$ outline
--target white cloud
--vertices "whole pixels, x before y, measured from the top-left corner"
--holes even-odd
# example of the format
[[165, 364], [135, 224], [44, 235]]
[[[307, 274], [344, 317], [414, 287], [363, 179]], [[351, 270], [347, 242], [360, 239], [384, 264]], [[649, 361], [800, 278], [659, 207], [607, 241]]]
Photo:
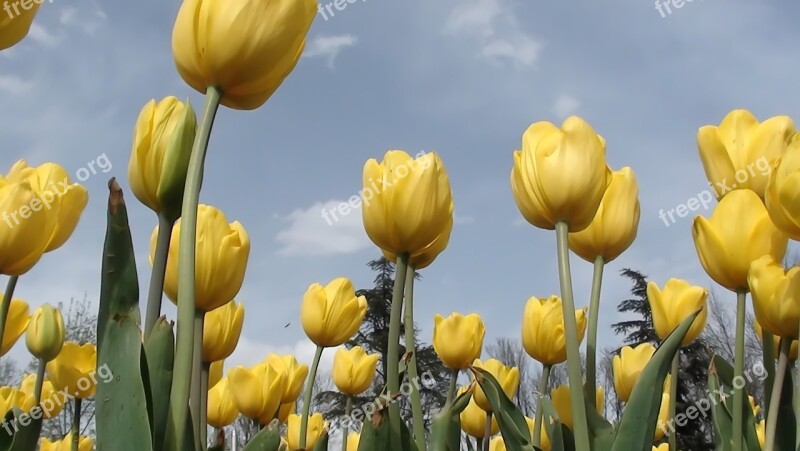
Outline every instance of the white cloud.
[[50, 33], [47, 29], [35, 22], [31, 26], [28, 36], [31, 40], [48, 47], [56, 46], [59, 42], [60, 38]]
[[74, 7], [66, 7], [62, 9], [59, 18], [59, 22], [65, 26], [79, 29], [89, 36], [94, 37], [97, 30], [101, 28], [107, 17], [104, 11], [95, 2], [94, 7], [94, 11], [80, 11]]
[[22, 94], [30, 90], [34, 87], [34, 83], [31, 81], [27, 81], [15, 76], [9, 75], [0, 75], [0, 90], [14, 95]]
[[561, 95], [556, 101], [553, 107], [553, 111], [560, 117], [565, 117], [575, 113], [580, 106], [580, 102], [576, 99], [568, 95]]
[[[338, 210], [339, 206], [347, 201], [331, 200], [324, 203], [318, 202], [306, 209], [298, 209], [289, 214], [286, 219], [290, 222], [289, 226], [277, 234], [276, 240], [283, 247], [277, 252], [281, 255], [300, 255], [304, 256], [317, 255], [348, 254], [367, 248], [371, 244], [363, 228], [362, 217], [360, 209], [350, 209], [349, 213], [345, 215], [340, 214]], [[326, 218], [323, 212], [327, 214]]]
[[354, 46], [358, 41], [356, 37], [349, 34], [344, 35], [326, 36], [316, 36], [306, 47], [303, 56], [311, 58], [316, 57], [322, 57], [327, 58], [327, 65], [333, 70], [335, 59], [341, 50], [348, 47]]

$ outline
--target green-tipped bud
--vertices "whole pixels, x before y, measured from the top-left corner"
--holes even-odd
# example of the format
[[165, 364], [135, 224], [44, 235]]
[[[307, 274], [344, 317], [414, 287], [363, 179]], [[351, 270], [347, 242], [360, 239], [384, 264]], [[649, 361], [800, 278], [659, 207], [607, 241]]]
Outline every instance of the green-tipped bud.
[[35, 310], [27, 329], [26, 340], [26, 344], [29, 351], [34, 356], [47, 362], [53, 360], [60, 352], [64, 343], [65, 335], [65, 329], [62, 315], [58, 309], [48, 304], [45, 304]]

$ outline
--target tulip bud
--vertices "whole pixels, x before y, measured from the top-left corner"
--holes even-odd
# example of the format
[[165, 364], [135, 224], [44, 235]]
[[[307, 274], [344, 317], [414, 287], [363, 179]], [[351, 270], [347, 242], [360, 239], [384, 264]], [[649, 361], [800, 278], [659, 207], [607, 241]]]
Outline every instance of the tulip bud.
[[30, 29], [34, 19], [43, 1], [35, 1], [28, 3], [29, 8], [20, 7], [20, 3], [4, 3], [4, 9], [0, 14], [0, 51], [12, 47], [24, 39], [27, 35]]
[[277, 370], [281, 372], [286, 380], [286, 385], [283, 393], [281, 397], [281, 404], [294, 403], [300, 395], [302, 391], [309, 369], [307, 365], [300, 364], [293, 355], [278, 356], [277, 354], [270, 354], [264, 361], [265, 364], [270, 365]]
[[[488, 372], [497, 380], [506, 396], [510, 399], [514, 397], [519, 384], [519, 369], [516, 367], [507, 367], [497, 359], [491, 358], [482, 363], [478, 358], [474, 361], [473, 366], [483, 369]], [[487, 412], [491, 412], [492, 408], [486, 396], [480, 386], [476, 384], [475, 390], [473, 394], [473, 398], [480, 408]]]
[[[561, 363], [567, 360], [566, 340], [562, 300], [557, 296], [553, 295], [546, 299], [531, 297], [526, 304], [523, 315], [522, 334], [522, 344], [529, 356], [544, 364], [553, 365]], [[587, 308], [575, 310], [578, 338], [579, 344], [583, 339], [586, 328], [586, 318]]]
[[[462, 430], [470, 436], [477, 438], [484, 438], [486, 430], [487, 414], [475, 401], [474, 395], [470, 400], [467, 406], [460, 414], [460, 421]], [[499, 426], [494, 415], [491, 420], [490, 431], [490, 436], [499, 433]], [[467, 387], [462, 387], [459, 391], [459, 395], [464, 392]]]
[[748, 279], [749, 283], [749, 288], [752, 293], [754, 311], [757, 322], [764, 330], [777, 336], [790, 338], [794, 340], [798, 339], [798, 324], [800, 320], [800, 300], [797, 295], [800, 291], [800, 266], [796, 266], [787, 271], [769, 255], [765, 255], [752, 263]]
[[8, 313], [0, 347], [0, 356], [5, 355], [13, 346], [19, 338], [27, 329], [29, 325], [31, 317], [29, 313], [29, 308], [27, 303], [20, 299], [13, 299], [10, 303]]
[[[564, 425], [571, 429], [573, 426], [573, 418], [571, 404], [571, 391], [568, 385], [561, 385], [551, 390], [551, 399], [560, 421]], [[602, 387], [597, 387], [596, 393], [595, 406], [598, 413], [602, 413], [604, 404], [604, 392]]]
[[262, 362], [250, 368], [239, 366], [230, 370], [228, 376], [230, 389], [237, 408], [243, 415], [251, 419], [267, 424], [273, 419], [281, 403], [281, 397], [285, 390], [287, 381], [284, 373], [278, 370], [272, 365]]
[[97, 354], [95, 345], [88, 343], [83, 345], [73, 342], [65, 342], [59, 354], [46, 364], [47, 375], [57, 390], [62, 391], [81, 399], [89, 398], [94, 395], [96, 387], [96, 379], [92, 377], [97, 366]]
[[362, 296], [356, 296], [355, 290], [350, 280], [345, 278], [337, 278], [324, 287], [318, 283], [311, 284], [304, 295], [301, 310], [301, 320], [304, 331], [311, 341], [321, 347], [335, 347], [344, 343], [354, 335], [360, 327], [367, 310], [366, 298]]
[[667, 336], [687, 318], [701, 308], [700, 314], [695, 318], [681, 345], [686, 345], [692, 342], [699, 336], [706, 324], [708, 311], [706, 299], [709, 291], [699, 286], [690, 286], [686, 280], [671, 278], [666, 283], [662, 292], [654, 282], [649, 282], [647, 286], [647, 295], [652, 314], [653, 322], [656, 333], [661, 340], [665, 340]]
[[171, 95], [157, 103], [152, 99], [142, 109], [137, 120], [128, 172], [128, 176], [132, 192], [141, 202], [157, 213], [162, 213], [168, 218], [174, 221], [180, 216], [185, 183], [196, 130], [196, 116], [190, 102], [183, 103]]
[[627, 402], [635, 384], [639, 379], [641, 373], [654, 354], [656, 349], [651, 343], [642, 343], [634, 348], [627, 346], [623, 347], [618, 355], [614, 356], [612, 361], [614, 381], [614, 385], [617, 397], [622, 402]]
[[205, 314], [203, 334], [203, 361], [207, 363], [223, 360], [229, 357], [235, 349], [238, 343], [243, 325], [244, 313], [244, 308], [243, 304], [232, 301], [224, 305]]
[[45, 304], [35, 310], [27, 329], [26, 344], [29, 351], [32, 355], [46, 362], [50, 361], [58, 355], [64, 343], [65, 333], [63, 319], [60, 311], [49, 304]]
[[332, 376], [333, 382], [342, 393], [353, 396], [360, 394], [369, 388], [375, 376], [377, 364], [380, 358], [380, 354], [373, 354], [367, 355], [364, 349], [358, 345], [350, 349], [339, 348], [334, 356]]
[[800, 240], [800, 209], [795, 201], [800, 195], [800, 145], [800, 133], [796, 133], [792, 138], [784, 154], [775, 160], [775, 165], [769, 178], [765, 192], [765, 204], [771, 219], [780, 230], [795, 240]]
[[287, 423], [286, 437], [289, 449], [293, 450], [308, 449], [314, 449], [315, 444], [323, 435], [326, 431], [326, 425], [322, 413], [314, 413], [308, 417], [306, 433], [305, 447], [303, 449], [300, 445], [301, 416], [294, 414], [289, 415]]
[[228, 378], [223, 378], [209, 390], [207, 404], [207, 420], [208, 424], [216, 428], [223, 428], [233, 423], [237, 418], [239, 413], [236, 407], [230, 388]]
[[453, 312], [447, 319], [436, 313], [434, 319], [433, 345], [435, 351], [446, 367], [453, 369], [465, 369], [476, 359], [480, 358], [485, 334], [485, 324], [479, 315], [474, 313], [464, 316], [459, 313]]

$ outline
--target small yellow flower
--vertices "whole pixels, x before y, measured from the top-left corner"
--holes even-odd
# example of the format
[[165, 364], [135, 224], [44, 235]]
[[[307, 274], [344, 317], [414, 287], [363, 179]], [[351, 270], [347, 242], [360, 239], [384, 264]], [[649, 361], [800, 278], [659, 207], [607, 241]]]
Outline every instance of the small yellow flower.
[[655, 331], [660, 339], [663, 340], [688, 317], [698, 310], [703, 309], [693, 322], [682, 342], [683, 345], [689, 344], [699, 336], [706, 324], [707, 318], [707, 301], [708, 291], [704, 288], [697, 286], [691, 286], [686, 280], [671, 278], [665, 284], [662, 291], [655, 282], [649, 282], [647, 286], [647, 295], [651, 309]]
[[95, 345], [88, 343], [83, 345], [73, 342], [65, 342], [60, 352], [56, 358], [47, 363], [46, 368], [49, 378], [59, 391], [64, 390], [72, 396], [83, 399], [94, 396], [96, 386], [96, 378], [94, 374], [97, 364], [97, 354]]
[[288, 416], [286, 437], [289, 449], [294, 450], [309, 449], [313, 449], [316, 443], [326, 432], [326, 425], [322, 413], [309, 414], [306, 432], [305, 448], [300, 446], [301, 415], [291, 414]]
[[235, 421], [239, 413], [231, 391], [228, 378], [223, 378], [209, 390], [207, 402], [207, 420], [208, 424], [216, 428], [222, 428], [231, 424]]
[[262, 362], [250, 368], [238, 366], [228, 372], [229, 385], [237, 409], [246, 417], [259, 421], [263, 424], [268, 424], [275, 416], [281, 404], [281, 398], [285, 390], [287, 382], [285, 373], [268, 362]]
[[453, 369], [465, 369], [476, 359], [480, 357], [485, 335], [485, 327], [483, 321], [479, 315], [474, 313], [464, 316], [459, 313], [453, 312], [447, 319], [436, 313], [434, 319], [433, 347], [436, 353], [447, 367]]
[[[566, 385], [561, 385], [551, 390], [551, 399], [559, 419], [560, 423], [572, 429], [573, 421], [571, 402], [571, 389]], [[602, 387], [597, 387], [596, 394], [596, 408], [599, 414], [603, 411], [604, 401], [604, 392]]]
[[[557, 296], [551, 296], [547, 299], [531, 297], [526, 304], [523, 315], [522, 334], [522, 343], [525, 350], [531, 357], [544, 364], [554, 365], [566, 361], [567, 355], [562, 300]], [[578, 338], [579, 344], [583, 339], [586, 327], [586, 318], [587, 308], [575, 310]]]
[[345, 278], [336, 278], [324, 287], [318, 283], [311, 284], [304, 295], [301, 310], [301, 321], [306, 334], [316, 345], [324, 347], [335, 347], [344, 343], [354, 335], [360, 327], [367, 310], [367, 304], [365, 296], [356, 296], [355, 290], [350, 280]]
[[238, 343], [243, 325], [244, 315], [244, 304], [232, 301], [224, 305], [205, 314], [203, 333], [203, 361], [207, 363], [223, 360], [230, 356], [235, 349]]
[[290, 404], [296, 401], [302, 391], [309, 369], [307, 365], [299, 364], [294, 355], [288, 355], [280, 356], [276, 354], [271, 354], [263, 361], [282, 373], [287, 382], [281, 398], [281, 404]]
[[629, 346], [623, 347], [618, 355], [614, 356], [612, 361], [615, 391], [619, 400], [623, 402], [627, 402], [636, 383], [639, 379], [641, 373], [657, 349], [651, 343], [643, 343], [633, 348]]
[[339, 348], [334, 356], [332, 376], [333, 382], [342, 393], [349, 395], [357, 395], [367, 390], [372, 383], [375, 376], [377, 365], [380, 359], [380, 354], [373, 354], [367, 355], [364, 349], [358, 345], [350, 349]]
[[[496, 359], [492, 358], [482, 362], [477, 358], [472, 365], [488, 372], [497, 380], [506, 396], [510, 399], [513, 398], [518, 388], [520, 375], [518, 367], [508, 367]], [[484, 410], [488, 412], [493, 411], [489, 402], [480, 386], [476, 385], [473, 395], [475, 402]]]

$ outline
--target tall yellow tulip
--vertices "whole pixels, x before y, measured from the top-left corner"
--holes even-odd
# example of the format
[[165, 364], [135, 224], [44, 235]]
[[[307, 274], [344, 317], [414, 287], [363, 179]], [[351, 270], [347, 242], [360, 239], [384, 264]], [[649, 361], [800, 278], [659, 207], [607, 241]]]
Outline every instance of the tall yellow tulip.
[[28, 181], [17, 183], [0, 176], [0, 212], [2, 212], [2, 223], [0, 223], [0, 273], [12, 276], [19, 276], [29, 271], [40, 259], [47, 249], [49, 234], [52, 228], [53, 218], [43, 206], [42, 200]]
[[300, 448], [300, 443], [301, 415], [290, 414], [287, 421], [286, 439], [290, 450], [313, 449], [316, 443], [326, 432], [327, 426], [321, 413], [315, 413], [308, 417], [308, 422], [306, 432], [305, 448]]
[[[466, 408], [461, 412], [460, 417], [461, 426], [462, 430], [470, 436], [478, 438], [483, 438], [485, 434], [487, 416], [487, 412], [482, 409], [475, 401], [474, 395], [470, 400]], [[490, 431], [490, 435], [496, 434], [499, 430], [499, 426], [494, 415], [491, 420]], [[463, 387], [459, 390], [459, 394], [463, 392], [466, 387]]]
[[224, 305], [205, 314], [203, 329], [203, 362], [208, 363], [223, 360], [230, 356], [235, 349], [238, 343], [243, 325], [244, 315], [244, 304], [232, 301]]
[[65, 342], [58, 356], [46, 364], [47, 375], [53, 384], [59, 391], [64, 390], [72, 396], [83, 399], [93, 396], [96, 388], [96, 379], [94, 375], [97, 365], [97, 354], [95, 345], [88, 343], [81, 345], [74, 342]]
[[595, 216], [612, 176], [605, 159], [605, 142], [592, 128], [589, 124], [579, 117], [571, 116], [564, 121], [560, 128], [549, 122], [536, 122], [525, 131], [522, 141], [522, 150], [514, 152], [514, 164], [510, 178], [512, 191], [519, 210], [528, 222], [539, 228], [553, 230], [558, 222], [564, 221], [568, 223], [570, 232], [578, 232], [589, 226]]
[[[390, 150], [384, 156], [381, 163], [372, 158], [365, 163], [363, 171], [363, 202], [362, 215], [366, 233], [378, 247], [393, 254], [407, 253], [411, 255], [420, 254], [428, 250], [445, 249], [453, 219], [453, 204], [449, 178], [440, 157], [434, 152], [422, 154], [415, 159], [402, 150]], [[445, 241], [437, 243], [441, 238]]]
[[306, 35], [317, 12], [317, 2], [312, 0], [231, 0], [222, 2], [213, 0], [184, 0], [179, 10], [172, 34], [172, 50], [178, 71], [187, 84], [204, 94], [208, 86], [217, 86], [223, 91], [222, 104], [234, 109], [249, 110], [257, 108], [266, 102], [295, 67], [303, 51]]
[[[219, 210], [211, 206], [202, 204], [198, 206], [195, 279], [196, 293], [195, 305], [198, 309], [209, 312], [222, 306], [234, 299], [241, 287], [244, 278], [250, 251], [250, 240], [243, 226], [237, 221], [229, 224], [224, 214]], [[179, 218], [172, 231], [164, 284], [164, 291], [173, 303], [177, 302], [178, 294], [179, 242], [181, 223]], [[150, 251], [151, 259], [155, 252], [158, 230], [157, 226], [152, 234]]]
[[[60, 440], [51, 441], [44, 437], [41, 438], [40, 443], [40, 451], [72, 451], [72, 433], [70, 432]], [[78, 451], [92, 451], [94, 448], [93, 440], [87, 436], [79, 436]]]
[[702, 309], [701, 313], [696, 317], [681, 344], [685, 345], [695, 340], [705, 327], [707, 320], [707, 301], [708, 291], [704, 288], [697, 286], [692, 286], [683, 279], [670, 278], [665, 284], [662, 291], [655, 282], [649, 282], [647, 286], [647, 295], [652, 314], [653, 322], [656, 333], [662, 341], [682, 322], [696, 311]]
[[11, 47], [22, 41], [27, 35], [30, 29], [34, 19], [43, 1], [19, 2], [4, 2], [2, 12], [0, 12], [0, 51]]
[[778, 336], [798, 339], [798, 323], [800, 323], [800, 266], [795, 266], [787, 271], [769, 255], [765, 255], [752, 263], [749, 275], [749, 288], [752, 293], [754, 311], [757, 322], [768, 332]]
[[697, 139], [700, 156], [708, 179], [718, 198], [722, 198], [735, 189], [750, 189], [763, 199], [768, 177], [774, 162], [785, 150], [789, 139], [795, 132], [792, 120], [787, 116], [775, 116], [760, 123], [748, 110], [738, 109], [729, 112], [718, 126], [705, 126], [698, 129]]
[[228, 378], [223, 378], [209, 390], [207, 401], [207, 420], [208, 424], [216, 428], [222, 428], [231, 424], [235, 421], [239, 413], [231, 391]]
[[[422, 250], [409, 256], [409, 265], [416, 270], [420, 270], [429, 266], [448, 245], [453, 225], [452, 217], [445, 226], [445, 230], [429, 245]], [[382, 249], [384, 257], [396, 264], [397, 255]]]
[[[478, 358], [474, 361], [473, 366], [483, 369], [488, 372], [497, 380], [506, 396], [510, 399], [514, 397], [518, 388], [520, 375], [518, 367], [507, 367], [501, 361], [491, 358], [482, 363]], [[492, 408], [485, 394], [477, 383], [473, 394], [473, 398], [480, 408], [487, 412], [491, 412]]]
[[276, 354], [271, 354], [263, 361], [270, 366], [283, 373], [286, 380], [286, 384], [281, 399], [282, 404], [292, 403], [296, 401], [302, 391], [309, 369], [307, 365], [301, 364], [297, 361], [294, 355], [288, 355], [280, 356]]
[[700, 215], [694, 219], [692, 232], [697, 252], [703, 267], [712, 279], [724, 287], [735, 292], [748, 291], [747, 277], [752, 262], [764, 255], [771, 255], [776, 262], [782, 260], [785, 253], [788, 239], [772, 222], [763, 203], [752, 190], [735, 190], [723, 197], [708, 220]]
[[311, 284], [304, 295], [301, 310], [301, 322], [306, 335], [317, 345], [323, 347], [336, 347], [350, 339], [359, 329], [366, 313], [367, 305], [365, 296], [356, 296], [355, 290], [350, 280], [345, 278], [336, 278], [324, 287], [318, 283]]
[[142, 108], [136, 123], [130, 160], [128, 170], [128, 177], [132, 192], [144, 204], [157, 213], [162, 213], [172, 220], [177, 219], [180, 213], [189, 160], [195, 136], [196, 126], [196, 115], [189, 102], [184, 103], [170, 95], [158, 102], [151, 100]]
[[638, 196], [638, 184], [634, 173], [628, 166], [618, 171], [613, 172], [611, 181], [605, 192], [600, 205], [592, 221], [588, 227], [580, 231], [569, 234], [569, 247], [579, 256], [588, 262], [594, 262], [597, 257], [602, 257], [606, 263], [614, 260], [632, 244], [637, 235], [640, 213], [640, 206]]
[[[551, 390], [551, 400], [559, 418], [560, 423], [572, 429], [573, 425], [573, 420], [571, 402], [571, 391], [568, 385], [561, 385]], [[604, 392], [602, 387], [597, 387], [595, 398], [595, 406], [598, 413], [602, 413], [604, 404], [605, 397]]]
[[32, 355], [47, 362], [59, 354], [63, 345], [65, 337], [65, 331], [63, 319], [60, 311], [49, 304], [45, 304], [34, 311], [27, 329], [26, 340], [26, 344], [29, 351]]
[[800, 198], [800, 133], [793, 136], [784, 154], [776, 160], [775, 167], [770, 175], [765, 192], [765, 203], [771, 219], [780, 230], [795, 240], [800, 240], [800, 208], [796, 199]]
[[[43, 379], [42, 388], [40, 399], [40, 404], [43, 418], [48, 419], [54, 418], [62, 411], [64, 406], [62, 396], [48, 379]], [[20, 390], [28, 396], [32, 401], [31, 406], [35, 401], [35, 394], [36, 374], [28, 374], [24, 376], [20, 385]]]
[[446, 367], [453, 369], [465, 369], [476, 359], [480, 357], [483, 345], [483, 340], [485, 336], [485, 324], [478, 314], [472, 313], [465, 316], [454, 311], [449, 317], [445, 318], [437, 313], [434, 318], [433, 348]]
[[263, 424], [268, 424], [275, 416], [281, 403], [281, 398], [284, 392], [287, 381], [284, 373], [267, 362], [262, 362], [250, 368], [239, 366], [230, 370], [228, 374], [229, 384], [237, 409], [246, 417], [259, 421]]
[[[566, 341], [562, 301], [559, 296], [552, 295], [548, 299], [532, 297], [527, 301], [523, 314], [522, 335], [522, 344], [529, 356], [544, 364], [553, 365], [564, 362], [567, 358]], [[583, 339], [586, 328], [586, 318], [587, 308], [575, 310], [579, 344]]]
[[621, 402], [627, 402], [636, 383], [639, 379], [641, 373], [654, 354], [656, 349], [651, 343], [643, 343], [635, 347], [626, 346], [621, 349], [619, 354], [614, 356], [612, 361], [614, 385], [617, 397]]
[[13, 346], [22, 334], [25, 333], [29, 325], [31, 317], [29, 313], [29, 307], [27, 303], [20, 299], [12, 299], [10, 303], [2, 340], [0, 344], [0, 356], [5, 355]]
[[347, 395], [355, 396], [367, 390], [371, 384], [375, 376], [377, 365], [380, 359], [380, 354], [370, 354], [369, 356], [361, 346], [356, 346], [350, 349], [339, 348], [335, 354], [333, 364], [332, 378], [334, 383], [341, 392]]

